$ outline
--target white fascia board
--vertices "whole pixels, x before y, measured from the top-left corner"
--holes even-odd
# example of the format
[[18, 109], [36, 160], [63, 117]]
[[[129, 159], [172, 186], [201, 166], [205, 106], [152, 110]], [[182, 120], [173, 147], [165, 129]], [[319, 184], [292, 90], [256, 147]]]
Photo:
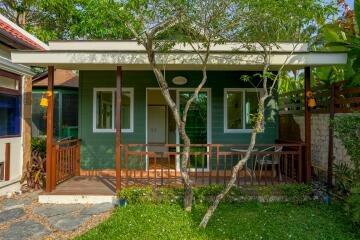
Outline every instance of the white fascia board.
[[[56, 50], [81, 51], [140, 51], [145, 52], [145, 48], [141, 45], [134, 41], [85, 41], [50, 41], [49, 46], [50, 50]], [[213, 45], [211, 48], [211, 52], [230, 52], [234, 51], [241, 52], [257, 51], [259, 52], [263, 51], [262, 47], [258, 44], [249, 44], [230, 42], [229, 43]], [[271, 46], [273, 52], [308, 52], [309, 50], [308, 44], [304, 43], [278, 43]], [[188, 44], [187, 45], [181, 44], [177, 44], [171, 49], [175, 52], [184, 51], [193, 51], [193, 47]], [[200, 50], [205, 50], [201, 44], [196, 44], [192, 45]]]
[[35, 73], [31, 71], [30, 67], [19, 64], [15, 64], [8, 59], [3, 57], [0, 57], [0, 69], [10, 72], [20, 75], [30, 76], [34, 76], [35, 74]]
[[[146, 53], [126, 52], [85, 52], [39, 51], [12, 51], [12, 61], [15, 63], [37, 66], [62, 65], [74, 66], [83, 64], [108, 65], [149, 65]], [[285, 63], [288, 66], [320, 66], [339, 65], [347, 63], [347, 53], [318, 53], [312, 52], [310, 53], [296, 53], [291, 55], [287, 54], [273, 54], [270, 58], [270, 66], [281, 66]], [[208, 65], [237, 66], [237, 65], [246, 66], [263, 66], [263, 58], [261, 54], [257, 53], [213, 53], [209, 56]], [[158, 64], [175, 65], [189, 65], [200, 66], [201, 62], [197, 54], [193, 53], [169, 53], [165, 54], [157, 54], [156, 59]]]

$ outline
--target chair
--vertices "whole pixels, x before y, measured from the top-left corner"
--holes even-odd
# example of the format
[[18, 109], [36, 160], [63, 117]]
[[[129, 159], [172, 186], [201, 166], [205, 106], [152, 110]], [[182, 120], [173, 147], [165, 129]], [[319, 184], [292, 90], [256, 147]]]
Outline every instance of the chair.
[[[268, 165], [277, 165], [278, 170], [279, 174], [279, 180], [282, 181], [282, 179], [280, 169], [280, 164], [281, 154], [263, 154], [265, 155], [261, 155], [260, 154], [261, 158], [259, 161], [256, 159], [257, 164], [260, 164], [260, 172], [259, 179], [261, 179], [263, 167], [265, 164], [266, 168]], [[273, 146], [264, 149], [258, 152], [265, 152], [270, 151], [272, 150], [274, 152], [281, 152], [283, 148], [282, 146]], [[277, 170], [275, 167], [275, 176], [277, 176]]]

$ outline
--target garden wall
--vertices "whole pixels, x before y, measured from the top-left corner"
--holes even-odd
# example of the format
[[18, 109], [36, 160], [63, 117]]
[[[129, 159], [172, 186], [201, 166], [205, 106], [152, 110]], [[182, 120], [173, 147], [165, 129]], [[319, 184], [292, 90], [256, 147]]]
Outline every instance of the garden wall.
[[[328, 156], [329, 134], [329, 114], [312, 114], [311, 119], [311, 126], [312, 132], [311, 136], [312, 156], [312, 163], [315, 168], [319, 168], [321, 170], [327, 171], [328, 163]], [[339, 161], [350, 163], [350, 158], [340, 140], [334, 137], [334, 163], [341, 162]], [[293, 115], [294, 120], [300, 128], [300, 137], [303, 142], [305, 139], [305, 129], [304, 116], [297, 115]], [[347, 115], [349, 113], [339, 113], [335, 114], [335, 118], [339, 116]]]

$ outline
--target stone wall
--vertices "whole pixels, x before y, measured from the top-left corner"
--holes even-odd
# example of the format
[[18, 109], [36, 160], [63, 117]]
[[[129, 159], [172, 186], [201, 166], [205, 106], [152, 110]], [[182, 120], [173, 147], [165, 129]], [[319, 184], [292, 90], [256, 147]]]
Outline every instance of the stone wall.
[[[311, 136], [312, 156], [312, 162], [313, 166], [322, 170], [327, 171], [328, 161], [328, 155], [329, 133], [329, 114], [312, 114], [311, 119], [311, 126], [312, 132]], [[342, 144], [340, 140], [334, 137], [334, 163], [345, 162], [350, 163], [350, 158], [347, 153], [345, 148]], [[301, 140], [305, 141], [304, 116], [293, 116], [296, 123], [299, 125], [300, 129]], [[340, 113], [335, 115], [335, 117], [343, 115], [347, 114]]]

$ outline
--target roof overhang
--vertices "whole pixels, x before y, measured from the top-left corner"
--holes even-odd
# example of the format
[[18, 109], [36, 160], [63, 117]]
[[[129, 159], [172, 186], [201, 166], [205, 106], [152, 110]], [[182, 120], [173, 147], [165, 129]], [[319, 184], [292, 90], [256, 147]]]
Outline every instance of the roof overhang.
[[[134, 41], [56, 41], [49, 44], [51, 50], [43, 51], [12, 51], [12, 62], [19, 63], [31, 66], [38, 66], [42, 67], [53, 66], [56, 68], [68, 69], [91, 70], [113, 70], [120, 64], [124, 70], [149, 70], [150, 66], [145, 49]], [[290, 69], [298, 69], [307, 66], [326, 66], [347, 64], [347, 53], [323, 52], [309, 52], [307, 44], [299, 44], [281, 43], [272, 52], [270, 59], [270, 68], [275, 71], [285, 64], [285, 68]], [[238, 43], [229, 43], [221, 45], [212, 46], [208, 62], [208, 70], [261, 70], [263, 67], [263, 53], [257, 44], [252, 49], [244, 48]], [[168, 53], [156, 53], [156, 61], [166, 69], [171, 70], [197, 70], [201, 68], [202, 63], [197, 53], [187, 46], [180, 45], [175, 47]]]

